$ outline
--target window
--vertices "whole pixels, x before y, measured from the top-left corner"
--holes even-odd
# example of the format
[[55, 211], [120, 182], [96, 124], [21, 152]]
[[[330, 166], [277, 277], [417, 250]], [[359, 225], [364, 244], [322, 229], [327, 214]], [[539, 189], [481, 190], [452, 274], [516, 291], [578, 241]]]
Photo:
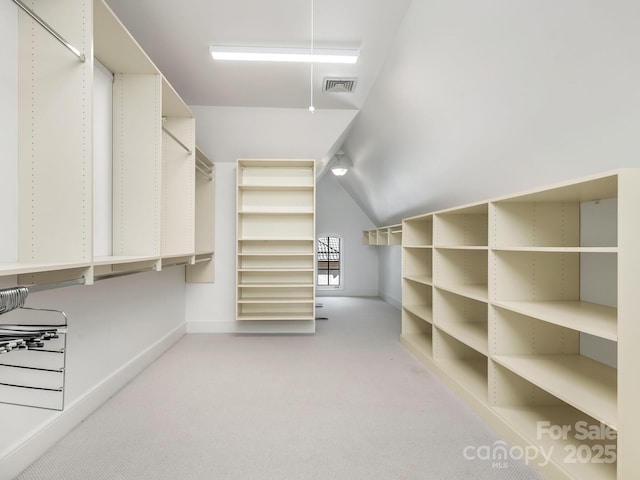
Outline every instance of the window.
[[317, 244], [317, 286], [321, 287], [336, 288], [340, 288], [342, 284], [342, 241], [340, 237], [336, 236], [323, 235], [318, 237]]

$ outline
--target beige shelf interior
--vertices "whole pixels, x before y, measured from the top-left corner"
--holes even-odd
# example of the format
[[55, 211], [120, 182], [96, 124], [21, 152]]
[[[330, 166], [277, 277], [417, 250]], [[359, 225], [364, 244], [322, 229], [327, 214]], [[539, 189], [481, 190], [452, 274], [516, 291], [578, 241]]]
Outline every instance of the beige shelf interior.
[[237, 320], [262, 320], [266, 321], [315, 320], [315, 163], [311, 160], [264, 160], [238, 159], [237, 164]]

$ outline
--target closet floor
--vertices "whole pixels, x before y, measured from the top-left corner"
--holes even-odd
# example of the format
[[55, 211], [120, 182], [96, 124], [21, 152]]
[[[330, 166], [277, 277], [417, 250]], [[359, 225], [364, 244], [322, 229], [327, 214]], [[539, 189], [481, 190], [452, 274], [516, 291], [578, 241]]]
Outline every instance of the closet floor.
[[317, 315], [329, 320], [318, 320], [316, 336], [281, 336], [188, 334], [21, 474], [16, 480], [46, 479], [85, 480], [205, 479], [224, 480], [269, 479], [322, 480], [530, 479], [544, 478], [538, 473], [515, 459], [497, 469], [491, 460], [465, 459], [465, 448], [490, 447], [500, 438], [399, 343], [400, 311], [377, 298], [319, 297]]

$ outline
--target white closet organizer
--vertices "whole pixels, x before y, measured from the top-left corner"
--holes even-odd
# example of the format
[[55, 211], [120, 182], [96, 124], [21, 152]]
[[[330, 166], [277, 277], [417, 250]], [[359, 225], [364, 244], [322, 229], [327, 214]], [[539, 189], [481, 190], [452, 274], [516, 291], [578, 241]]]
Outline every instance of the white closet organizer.
[[[636, 322], [640, 289], [636, 276], [640, 266], [640, 232], [636, 211], [640, 202], [640, 170], [623, 169], [538, 190], [404, 219], [403, 224], [403, 276], [402, 343], [449, 384], [514, 445], [532, 447], [553, 455], [548, 465], [530, 461], [551, 478], [610, 479], [640, 478], [640, 465], [634, 457], [640, 441], [640, 414], [636, 405], [640, 387], [633, 369], [640, 361], [636, 343], [640, 336], [640, 322]], [[566, 435], [556, 435], [546, 427], [565, 428]], [[583, 439], [587, 427], [591, 438]]]
[[362, 241], [363, 245], [386, 246], [391, 245], [402, 245], [402, 227], [401, 223], [396, 225], [386, 226], [375, 229], [363, 231]]
[[193, 265], [188, 265], [186, 271], [186, 281], [192, 283], [214, 283], [214, 258], [215, 240], [214, 236], [215, 224], [214, 220], [215, 192], [215, 166], [200, 149], [196, 147], [195, 180], [195, 260]]
[[311, 160], [258, 160], [238, 159], [237, 167], [237, 320], [315, 320], [315, 162]]
[[[25, 8], [35, 15], [18, 12], [19, 137], [18, 142], [18, 222], [14, 230], [10, 225], [5, 231], [8, 236], [17, 233], [15, 260], [0, 264], [0, 276], [18, 275], [18, 284], [28, 285], [82, 278], [90, 285], [96, 279], [124, 273], [161, 269], [173, 265], [199, 265], [188, 275], [196, 281], [213, 281], [213, 169], [209, 160], [196, 161], [194, 115], [103, 0], [62, 0], [54, 2], [34, 0]], [[109, 255], [94, 257], [93, 223], [103, 221], [93, 217], [92, 147], [93, 63], [92, 53], [113, 75], [113, 213]], [[59, 41], [33, 17], [40, 17], [65, 40]], [[209, 178], [206, 184], [197, 179], [198, 165]]]

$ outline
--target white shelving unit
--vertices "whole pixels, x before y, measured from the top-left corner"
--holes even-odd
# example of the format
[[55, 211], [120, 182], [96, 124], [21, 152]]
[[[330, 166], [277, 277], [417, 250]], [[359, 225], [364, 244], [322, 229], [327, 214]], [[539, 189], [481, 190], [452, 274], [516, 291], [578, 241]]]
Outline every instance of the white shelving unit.
[[[640, 266], [640, 231], [635, 212], [640, 202], [640, 170], [624, 169], [545, 188], [403, 220], [403, 276], [402, 343], [440, 376], [513, 444], [554, 450], [550, 464], [540, 468], [551, 478], [623, 479], [640, 477], [640, 464], [633, 458], [640, 441], [640, 414], [635, 404], [640, 386], [632, 371], [640, 360], [636, 343], [640, 335], [640, 322], [635, 321], [640, 290], [635, 276]], [[541, 422], [570, 429], [565, 438], [558, 439], [538, 429]], [[577, 425], [585, 425], [608, 435], [584, 440], [578, 436]], [[573, 447], [582, 453], [581, 461], [573, 462], [567, 456]]]
[[215, 261], [214, 256], [215, 246], [215, 165], [200, 149], [196, 147], [195, 186], [195, 260], [193, 265], [188, 265], [186, 271], [186, 280], [190, 283], [212, 283], [215, 279]]
[[291, 320], [315, 322], [315, 162], [311, 160], [262, 160], [238, 159], [237, 164], [237, 320]]
[[[196, 179], [195, 120], [190, 110], [103, 0], [62, 0], [54, 3], [37, 0], [28, 3], [31, 9], [81, 52], [75, 56], [28, 15], [18, 11], [18, 72], [19, 84], [18, 117], [19, 147], [17, 184], [19, 209], [17, 225], [5, 228], [7, 239], [17, 238], [15, 255], [3, 252], [0, 276], [18, 275], [17, 283], [28, 285], [84, 278], [86, 285], [102, 277], [126, 272], [157, 270], [173, 265], [190, 265], [213, 257], [213, 243], [197, 245], [198, 222], [212, 224], [213, 208], [195, 205], [213, 198], [211, 193], [198, 194], [199, 183]], [[108, 247], [95, 248], [94, 224], [103, 220], [94, 216], [93, 133], [92, 129], [94, 61], [99, 61], [113, 76], [112, 164], [108, 166], [111, 184], [99, 190], [112, 192], [108, 227], [98, 231], [109, 231]]]
[[364, 230], [362, 240], [363, 245], [383, 246], [394, 245], [402, 245], [402, 225], [400, 224], [392, 225], [370, 230]]

